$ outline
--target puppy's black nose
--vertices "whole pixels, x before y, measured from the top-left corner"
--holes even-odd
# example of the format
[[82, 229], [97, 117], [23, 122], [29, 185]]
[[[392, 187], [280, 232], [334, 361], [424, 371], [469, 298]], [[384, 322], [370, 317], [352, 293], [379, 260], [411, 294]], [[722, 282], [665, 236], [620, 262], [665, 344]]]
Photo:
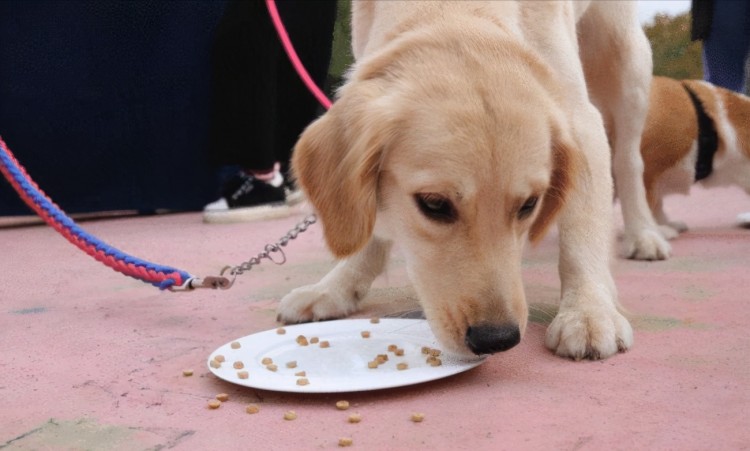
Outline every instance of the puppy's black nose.
[[507, 350], [520, 343], [520, 331], [517, 325], [508, 324], [502, 325], [480, 324], [475, 326], [470, 326], [467, 330], [465, 342], [471, 351], [478, 355], [485, 354], [490, 354]]

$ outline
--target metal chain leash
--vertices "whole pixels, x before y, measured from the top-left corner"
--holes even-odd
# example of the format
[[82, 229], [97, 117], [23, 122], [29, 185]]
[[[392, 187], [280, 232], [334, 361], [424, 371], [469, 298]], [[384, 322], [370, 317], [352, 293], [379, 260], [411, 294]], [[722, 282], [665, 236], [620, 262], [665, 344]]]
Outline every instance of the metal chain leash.
[[221, 272], [221, 276], [228, 272], [232, 279], [226, 285], [220, 287], [226, 289], [232, 286], [237, 276], [249, 271], [255, 266], [260, 265], [265, 258], [277, 265], [281, 265], [285, 263], [287, 259], [283, 249], [291, 241], [297, 238], [300, 234], [305, 232], [308, 228], [316, 222], [317, 217], [313, 214], [306, 217], [302, 222], [298, 223], [275, 243], [266, 244], [263, 251], [246, 261], [234, 266], [229, 265], [224, 267]]

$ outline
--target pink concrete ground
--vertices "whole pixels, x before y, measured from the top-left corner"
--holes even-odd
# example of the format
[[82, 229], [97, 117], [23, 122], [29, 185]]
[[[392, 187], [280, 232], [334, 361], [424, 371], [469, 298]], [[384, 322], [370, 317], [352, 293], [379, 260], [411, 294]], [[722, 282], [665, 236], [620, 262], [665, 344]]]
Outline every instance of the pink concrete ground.
[[[247, 389], [218, 380], [204, 368], [208, 354], [226, 341], [276, 326], [274, 309], [280, 297], [293, 287], [316, 281], [331, 265], [317, 226], [288, 247], [289, 262], [281, 267], [266, 264], [241, 277], [232, 290], [172, 294], [120, 276], [83, 255], [46, 226], [0, 228], [0, 344], [0, 449], [303, 449], [336, 448], [339, 436], [353, 437], [355, 447], [365, 449], [750, 449], [750, 244], [750, 230], [734, 226], [736, 214], [750, 210], [750, 199], [738, 190], [696, 190], [690, 198], [669, 198], [667, 209], [690, 225], [692, 230], [673, 242], [674, 258], [664, 262], [616, 261], [614, 265], [622, 302], [631, 310], [636, 342], [632, 351], [604, 361], [572, 362], [552, 356], [542, 345], [545, 326], [554, 312], [558, 289], [555, 233], [527, 253], [524, 275], [533, 318], [521, 345], [453, 378], [405, 388], [343, 395], [293, 395]], [[198, 213], [85, 222], [84, 227], [102, 239], [135, 255], [202, 275], [216, 273], [223, 265], [242, 261], [279, 236], [302, 216], [250, 224], [206, 226]], [[415, 307], [398, 256], [385, 277], [381, 277], [360, 316], [382, 315]], [[333, 403], [348, 398], [364, 421], [351, 425]], [[231, 395], [218, 411], [206, 409], [207, 401], [219, 392]], [[408, 421], [413, 410], [426, 413], [423, 424]], [[245, 404], [260, 403], [260, 414], [246, 415]], [[290, 422], [281, 419], [286, 410], [296, 410], [299, 419]], [[182, 377], [184, 368], [196, 369], [193, 377]]]

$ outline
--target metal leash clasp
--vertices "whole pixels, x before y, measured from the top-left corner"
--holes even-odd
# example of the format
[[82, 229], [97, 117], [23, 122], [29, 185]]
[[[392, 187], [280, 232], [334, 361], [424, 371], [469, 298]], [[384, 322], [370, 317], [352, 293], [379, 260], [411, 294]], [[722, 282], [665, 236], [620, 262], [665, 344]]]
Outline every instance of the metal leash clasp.
[[234, 284], [234, 277], [231, 281], [227, 278], [222, 276], [209, 276], [204, 278], [194, 277], [189, 278], [181, 285], [177, 286], [173, 286], [168, 289], [171, 291], [191, 291], [199, 288], [222, 289], [228, 289]]

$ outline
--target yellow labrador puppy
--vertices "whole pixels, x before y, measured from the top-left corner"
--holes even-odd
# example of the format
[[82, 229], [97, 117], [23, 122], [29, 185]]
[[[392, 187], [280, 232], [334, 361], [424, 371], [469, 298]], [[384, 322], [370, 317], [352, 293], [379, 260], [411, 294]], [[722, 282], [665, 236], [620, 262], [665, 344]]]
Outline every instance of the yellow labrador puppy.
[[354, 312], [376, 276], [383, 270], [392, 243], [403, 249], [407, 270], [434, 333], [446, 349], [463, 356], [504, 351], [519, 343], [526, 327], [528, 311], [521, 276], [522, 253], [526, 239], [538, 240], [553, 221], [559, 218], [561, 297], [560, 311], [547, 330], [546, 346], [558, 355], [573, 358], [605, 358], [632, 346], [632, 328], [618, 309], [617, 292], [609, 268], [612, 239], [612, 166], [602, 115], [615, 125], [614, 163], [627, 176], [622, 178], [619, 192], [634, 191], [633, 201], [641, 200], [625, 234], [633, 251], [651, 259], [668, 248], [649, 213], [643, 188], [639, 141], [647, 110], [651, 65], [650, 49], [637, 21], [634, 2], [538, 1], [353, 1], [352, 33], [355, 64], [333, 107], [302, 134], [292, 158], [298, 181], [322, 221], [326, 242], [340, 263], [317, 284], [296, 289], [283, 298], [278, 309], [280, 321], [298, 322], [341, 317]]

